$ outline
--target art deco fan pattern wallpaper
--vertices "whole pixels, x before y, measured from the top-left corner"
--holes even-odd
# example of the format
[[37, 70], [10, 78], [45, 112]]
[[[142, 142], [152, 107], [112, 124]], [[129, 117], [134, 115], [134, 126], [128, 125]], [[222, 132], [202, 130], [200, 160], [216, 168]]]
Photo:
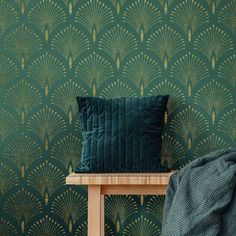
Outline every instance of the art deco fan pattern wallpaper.
[[[73, 187], [65, 186], [65, 178], [79, 162], [81, 154], [82, 140], [77, 112], [76, 96], [124, 97], [163, 94], [170, 94], [170, 99], [165, 116], [162, 157], [163, 163], [174, 169], [180, 168], [196, 158], [217, 149], [235, 147], [236, 141], [236, 0], [230, 0], [110, 0], [0, 0], [0, 151], [1, 155], [0, 174], [0, 235], [87, 235], [87, 187]], [[136, 235], [155, 236], [160, 235], [164, 197], [150, 196], [106, 196], [106, 235]]]

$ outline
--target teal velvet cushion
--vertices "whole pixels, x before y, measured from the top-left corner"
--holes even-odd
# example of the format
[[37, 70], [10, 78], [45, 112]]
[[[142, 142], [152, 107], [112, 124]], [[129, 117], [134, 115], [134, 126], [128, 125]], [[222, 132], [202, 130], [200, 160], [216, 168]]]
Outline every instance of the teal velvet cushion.
[[167, 171], [167, 167], [161, 166], [161, 145], [164, 114], [168, 99], [168, 95], [164, 96], [139, 97], [125, 98], [118, 98], [110, 99], [91, 97], [77, 97], [79, 112], [79, 116], [83, 138], [83, 145], [82, 156], [80, 165], [76, 167], [75, 172], [99, 173], [110, 172], [162, 172]]

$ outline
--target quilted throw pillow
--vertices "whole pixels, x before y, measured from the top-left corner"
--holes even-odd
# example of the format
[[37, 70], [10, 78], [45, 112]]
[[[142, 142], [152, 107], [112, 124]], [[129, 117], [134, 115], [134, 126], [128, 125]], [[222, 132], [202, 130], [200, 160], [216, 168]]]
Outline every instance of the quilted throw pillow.
[[118, 98], [110, 99], [91, 97], [77, 97], [79, 112], [79, 116], [83, 138], [83, 145], [81, 163], [74, 171], [78, 173], [83, 172], [89, 173], [120, 172], [164, 172], [168, 170], [161, 165], [161, 139], [165, 112], [168, 99], [168, 95], [164, 96], [137, 97], [127, 98]]

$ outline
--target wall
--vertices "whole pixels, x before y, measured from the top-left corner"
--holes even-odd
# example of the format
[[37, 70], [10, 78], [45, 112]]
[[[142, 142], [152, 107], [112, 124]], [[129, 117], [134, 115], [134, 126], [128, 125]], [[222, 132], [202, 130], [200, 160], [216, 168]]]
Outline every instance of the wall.
[[[163, 137], [163, 162], [175, 169], [182, 167], [194, 159], [213, 150], [236, 146], [236, 35], [236, 0], [183, 0], [110, 0], [0, 0], [0, 46], [0, 151], [1, 155], [0, 174], [0, 198], [1, 214], [0, 235], [86, 235], [86, 208], [87, 196], [85, 187], [65, 187], [65, 178], [79, 162], [82, 140], [77, 114], [75, 95], [88, 95], [108, 97], [165, 94], [171, 95], [165, 119], [166, 125]], [[162, 212], [164, 197], [146, 196], [125, 196], [112, 197], [108, 196], [106, 200], [106, 235], [160, 235]]]

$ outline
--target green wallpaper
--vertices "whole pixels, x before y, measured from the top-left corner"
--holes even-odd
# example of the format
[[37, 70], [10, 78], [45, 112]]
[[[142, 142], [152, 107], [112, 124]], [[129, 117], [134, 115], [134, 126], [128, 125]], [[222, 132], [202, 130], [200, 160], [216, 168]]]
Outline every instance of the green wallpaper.
[[[0, 156], [0, 235], [78, 235], [82, 236], [87, 235], [87, 195], [85, 187], [65, 187], [65, 178], [80, 161], [82, 139], [77, 114], [76, 95], [89, 95], [106, 97], [151, 95], [156, 94], [170, 94], [171, 97], [165, 117], [166, 128], [163, 137], [163, 162], [174, 169], [182, 167], [197, 157], [214, 150], [236, 146], [236, 0], [70, 0], [0, 0]], [[106, 201], [106, 235], [143, 236], [160, 236], [161, 223], [164, 198], [155, 196], [107, 196]]]

